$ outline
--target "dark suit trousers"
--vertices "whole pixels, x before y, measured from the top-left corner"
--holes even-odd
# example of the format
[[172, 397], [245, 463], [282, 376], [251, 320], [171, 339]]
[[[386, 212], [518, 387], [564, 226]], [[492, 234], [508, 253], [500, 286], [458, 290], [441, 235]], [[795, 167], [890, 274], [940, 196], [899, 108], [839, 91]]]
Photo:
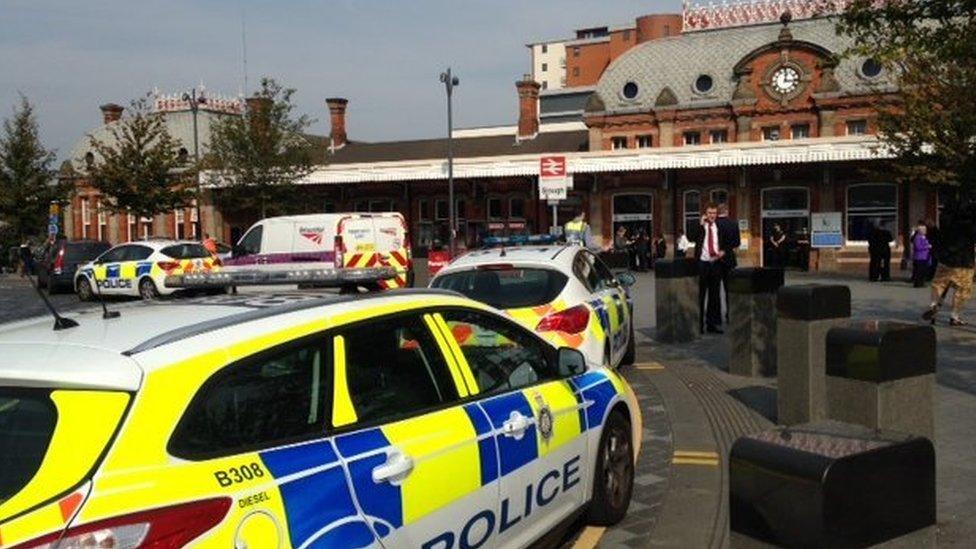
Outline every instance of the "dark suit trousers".
[[699, 300], [702, 328], [707, 327], [716, 328], [722, 325], [720, 289], [724, 267], [720, 261], [709, 262], [699, 261], [700, 270], [699, 281]]

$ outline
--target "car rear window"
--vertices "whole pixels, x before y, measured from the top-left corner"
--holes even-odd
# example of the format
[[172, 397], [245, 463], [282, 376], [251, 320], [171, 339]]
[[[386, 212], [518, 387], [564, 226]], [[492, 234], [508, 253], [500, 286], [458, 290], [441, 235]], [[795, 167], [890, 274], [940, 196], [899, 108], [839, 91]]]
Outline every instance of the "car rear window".
[[0, 389], [0, 505], [26, 486], [39, 469], [52, 438], [57, 421], [57, 411], [49, 396], [49, 391], [39, 390], [18, 390]]
[[168, 257], [176, 259], [186, 259], [205, 258], [210, 257], [210, 253], [200, 244], [178, 244], [164, 248], [160, 252]]
[[107, 243], [69, 243], [65, 245], [65, 260], [68, 261], [78, 262], [91, 260], [110, 248]]
[[500, 309], [512, 309], [537, 306], [552, 302], [562, 291], [569, 278], [560, 272], [548, 269], [511, 267], [501, 266], [454, 272], [445, 274], [434, 279], [433, 287], [456, 291], [470, 298]]

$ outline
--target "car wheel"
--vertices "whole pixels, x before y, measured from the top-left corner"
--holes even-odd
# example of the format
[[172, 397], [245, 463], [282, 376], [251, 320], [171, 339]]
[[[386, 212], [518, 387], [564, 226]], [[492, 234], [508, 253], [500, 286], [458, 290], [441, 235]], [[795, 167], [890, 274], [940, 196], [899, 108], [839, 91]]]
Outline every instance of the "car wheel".
[[93, 296], [93, 292], [91, 284], [87, 278], [81, 278], [78, 282], [76, 292], [78, 296], [81, 301], [90, 301]]
[[633, 320], [631, 320], [630, 333], [629, 341], [626, 350], [625, 354], [622, 359], [620, 365], [623, 366], [628, 366], [634, 364], [636, 357], [636, 345], [634, 325]]
[[608, 419], [601, 436], [597, 456], [597, 465], [594, 472], [593, 497], [588, 508], [587, 517], [588, 523], [600, 526], [608, 526], [618, 523], [627, 513], [633, 489], [634, 471], [633, 449], [630, 424], [620, 412], [612, 412]]
[[159, 293], [154, 282], [151, 278], [146, 277], [140, 280], [138, 288], [140, 297], [144, 300], [153, 300], [159, 297]]

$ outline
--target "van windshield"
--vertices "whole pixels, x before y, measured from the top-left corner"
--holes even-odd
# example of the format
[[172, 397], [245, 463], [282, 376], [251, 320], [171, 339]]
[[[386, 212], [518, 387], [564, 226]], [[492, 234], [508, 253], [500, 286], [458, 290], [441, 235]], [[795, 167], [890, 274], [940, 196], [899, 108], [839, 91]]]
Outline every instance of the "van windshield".
[[59, 497], [74, 488], [91, 475], [120, 423], [130, 398], [129, 392], [0, 387], [0, 522]]

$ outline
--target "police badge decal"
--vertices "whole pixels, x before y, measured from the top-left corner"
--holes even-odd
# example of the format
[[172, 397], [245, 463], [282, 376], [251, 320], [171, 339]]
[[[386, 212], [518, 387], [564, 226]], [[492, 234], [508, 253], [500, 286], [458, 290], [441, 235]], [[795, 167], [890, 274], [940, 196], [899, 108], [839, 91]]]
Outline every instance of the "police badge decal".
[[551, 438], [553, 433], [554, 421], [550, 408], [548, 407], [540, 394], [536, 394], [535, 399], [539, 407], [537, 422], [537, 426], [540, 434], [543, 440], [548, 443]]

